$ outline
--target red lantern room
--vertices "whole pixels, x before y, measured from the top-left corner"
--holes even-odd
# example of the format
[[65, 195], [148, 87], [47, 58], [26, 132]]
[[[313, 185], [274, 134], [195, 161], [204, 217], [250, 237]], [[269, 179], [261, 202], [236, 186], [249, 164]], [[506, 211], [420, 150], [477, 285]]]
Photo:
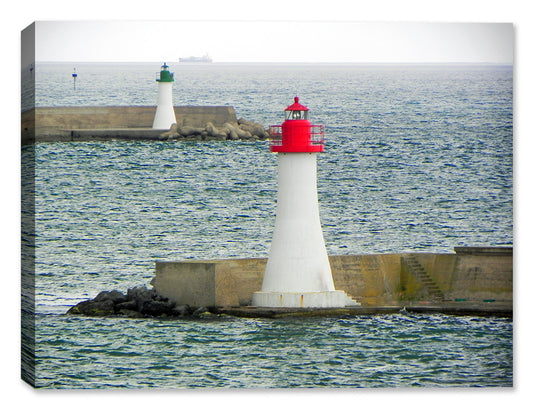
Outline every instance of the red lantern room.
[[285, 122], [281, 125], [269, 126], [270, 144], [270, 148], [271, 152], [291, 152], [295, 153], [304, 152], [323, 152], [324, 148], [324, 125], [312, 125], [308, 119], [309, 109], [301, 104], [298, 97], [294, 97], [294, 103], [285, 109]]

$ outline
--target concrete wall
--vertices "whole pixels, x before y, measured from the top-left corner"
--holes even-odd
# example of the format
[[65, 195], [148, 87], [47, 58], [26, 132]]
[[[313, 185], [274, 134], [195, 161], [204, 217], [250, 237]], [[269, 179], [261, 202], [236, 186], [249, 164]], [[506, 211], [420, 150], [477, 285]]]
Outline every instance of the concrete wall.
[[503, 250], [498, 248], [455, 248], [457, 258], [453, 269], [449, 269], [449, 277], [441, 279], [443, 283], [448, 283], [452, 284], [447, 290], [447, 294], [450, 299], [454, 299], [503, 300], [512, 300], [513, 280], [513, 256], [512, 249]]
[[[156, 262], [156, 274], [153, 284], [157, 292], [181, 304], [188, 304], [192, 306], [245, 306], [250, 305], [253, 292], [261, 290], [263, 274], [266, 266], [266, 259], [229, 259], [191, 262]], [[500, 253], [481, 253], [467, 254], [459, 252], [455, 254], [413, 254], [445, 295], [445, 301], [463, 300], [472, 302], [483, 301], [512, 302], [513, 288], [513, 258], [512, 248]], [[426, 296], [424, 285], [402, 268], [402, 258], [406, 254], [383, 254], [379, 255], [346, 255], [329, 257], [336, 289], [343, 290], [356, 299], [364, 306], [402, 305], [410, 302], [423, 301]]]
[[209, 122], [213, 123], [214, 126], [219, 127], [228, 122], [232, 123], [237, 122], [237, 119], [234, 107], [230, 106], [175, 106], [174, 108], [178, 125], [183, 125], [197, 127], [204, 127]]
[[225, 260], [198, 261], [192, 262], [156, 262], [156, 274], [153, 284], [158, 293], [181, 304], [187, 304], [191, 306], [245, 306], [250, 305], [253, 292], [261, 289], [263, 275], [267, 259], [229, 259]]
[[330, 263], [336, 290], [343, 290], [363, 305], [377, 305], [382, 306], [396, 303], [400, 285], [400, 277], [401, 255], [397, 254], [383, 254], [379, 255], [354, 255], [330, 256]]
[[168, 262], [170, 263], [157, 264], [157, 274], [154, 286], [159, 290], [160, 294], [172, 300], [179, 301], [186, 300], [186, 303], [195, 306], [213, 306], [222, 303], [216, 301], [215, 293], [216, 283], [216, 277], [215, 273], [216, 263], [200, 262], [193, 263], [183, 262]]
[[[21, 128], [23, 141], [29, 141], [33, 138], [42, 139], [53, 137], [57, 140], [69, 137], [72, 130], [85, 129], [110, 129], [133, 128], [151, 128], [154, 119], [156, 106], [96, 106], [94, 107], [39, 107], [28, 110], [21, 113]], [[178, 125], [187, 125], [195, 127], [204, 127], [207, 122], [211, 122], [218, 127], [227, 122], [237, 122], [235, 110], [232, 106], [174, 106]]]

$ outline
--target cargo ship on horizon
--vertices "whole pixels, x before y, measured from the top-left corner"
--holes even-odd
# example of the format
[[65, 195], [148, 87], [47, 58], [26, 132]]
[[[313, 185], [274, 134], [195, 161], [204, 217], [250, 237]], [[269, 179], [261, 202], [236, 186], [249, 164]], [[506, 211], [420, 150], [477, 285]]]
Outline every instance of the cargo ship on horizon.
[[200, 57], [192, 56], [183, 58], [179, 58], [179, 62], [182, 63], [212, 63], [212, 60], [207, 53], [205, 55]]

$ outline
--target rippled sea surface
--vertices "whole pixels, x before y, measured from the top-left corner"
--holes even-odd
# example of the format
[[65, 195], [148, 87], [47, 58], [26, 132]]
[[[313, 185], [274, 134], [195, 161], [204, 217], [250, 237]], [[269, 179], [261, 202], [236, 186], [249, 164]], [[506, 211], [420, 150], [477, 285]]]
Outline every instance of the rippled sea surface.
[[[67, 308], [102, 291], [148, 284], [153, 276], [155, 260], [267, 257], [275, 218], [276, 160], [265, 142], [117, 142], [49, 143], [23, 149], [23, 157], [35, 155], [36, 355], [36, 385], [51, 388], [162, 387], [243, 387], [344, 386], [377, 387], [406, 386], [512, 386], [512, 321], [508, 319], [417, 315], [292, 320], [249, 320], [223, 317], [188, 321], [97, 319], [64, 316]], [[268, 125], [282, 122], [282, 112], [296, 94], [310, 108], [313, 122], [326, 124], [326, 152], [318, 157], [318, 188], [324, 234], [329, 254], [365, 254], [383, 252], [453, 252], [453, 246], [513, 245], [513, 146], [512, 67], [488, 66], [214, 65], [204, 66], [170, 66], [175, 71], [174, 98], [175, 105], [234, 105], [238, 116]], [[155, 105], [156, 98], [155, 74], [159, 65], [80, 65], [74, 90], [70, 65], [36, 64], [36, 106], [95, 105]]]
[[513, 354], [509, 338], [513, 326], [508, 319], [445, 316], [441, 315], [395, 315], [346, 318], [254, 320], [228, 317], [196, 320], [148, 320], [84, 318], [46, 315], [40, 317], [37, 324], [41, 341], [37, 346], [39, 385], [52, 388], [215, 388], [352, 387], [467, 387], [512, 386]]

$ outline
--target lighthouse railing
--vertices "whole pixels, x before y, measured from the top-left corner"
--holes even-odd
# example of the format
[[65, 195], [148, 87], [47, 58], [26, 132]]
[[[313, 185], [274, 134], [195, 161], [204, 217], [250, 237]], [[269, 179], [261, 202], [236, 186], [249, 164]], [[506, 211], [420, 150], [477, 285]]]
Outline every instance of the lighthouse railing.
[[325, 133], [325, 126], [323, 125], [311, 125], [311, 145], [324, 145]]
[[[325, 125], [311, 125], [309, 145], [314, 146], [324, 145], [325, 135]], [[268, 128], [269, 140], [270, 146], [280, 146], [283, 144], [282, 135], [282, 125], [273, 125]]]
[[173, 81], [174, 75], [175, 74], [168, 71], [158, 71], [160, 72], [156, 72], [156, 81], [159, 82], [163, 81], [164, 82]]
[[268, 132], [269, 136], [269, 140], [270, 146], [278, 146], [282, 145], [282, 126], [280, 125], [271, 125], [273, 126], [269, 126]]

